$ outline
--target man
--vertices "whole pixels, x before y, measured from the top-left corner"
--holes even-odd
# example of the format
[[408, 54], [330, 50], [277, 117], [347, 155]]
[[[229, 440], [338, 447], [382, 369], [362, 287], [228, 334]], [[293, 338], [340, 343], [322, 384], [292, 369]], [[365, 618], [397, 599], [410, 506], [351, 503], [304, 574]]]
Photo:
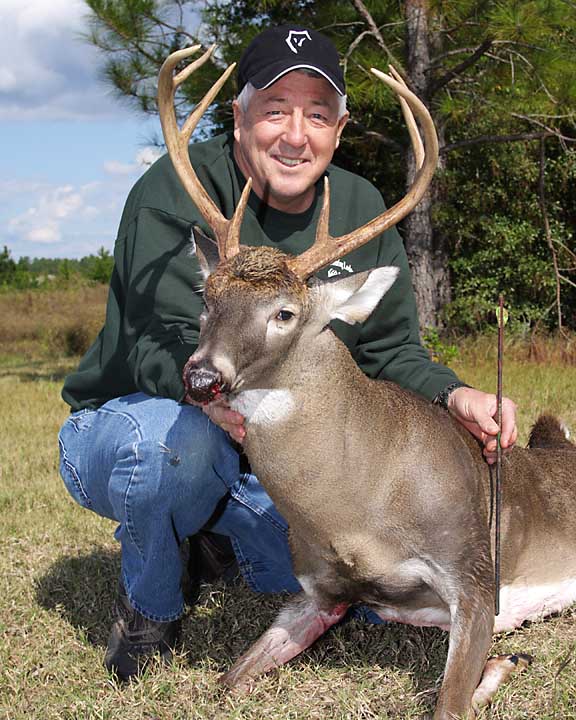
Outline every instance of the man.
[[[104, 328], [75, 373], [67, 378], [62, 395], [74, 410], [60, 432], [61, 472], [70, 493], [80, 504], [119, 523], [116, 534], [122, 549], [122, 574], [105, 664], [123, 680], [137, 674], [149, 656], [158, 651], [167, 659], [178, 636], [183, 609], [181, 544], [192, 535], [192, 567], [197, 569], [210, 555], [213, 575], [227, 566], [225, 538], [230, 538], [240, 570], [252, 589], [268, 592], [300, 589], [291, 571], [286, 524], [238, 452], [245, 433], [242, 416], [220, 402], [201, 409], [187, 403], [181, 376], [184, 364], [197, 345], [202, 304], [198, 267], [189, 252], [191, 227], [209, 230], [174, 174], [169, 158], [163, 157], [136, 184], [125, 207], [115, 248], [115, 262]], [[321, 34], [296, 26], [269, 29], [257, 37], [243, 54], [238, 69], [239, 96], [234, 103], [235, 133], [190, 146], [190, 156], [200, 180], [227, 218], [231, 216], [248, 176], [254, 184], [242, 228], [242, 244], [271, 245], [296, 255], [312, 243], [319, 211], [323, 175], [329, 175], [332, 195], [331, 229], [340, 236], [383, 212], [381, 195], [367, 182], [330, 164], [347, 120], [344, 80], [335, 48]], [[398, 280], [362, 327], [334, 326], [364, 371], [373, 377], [391, 379], [448, 408], [483, 444], [489, 462], [495, 456], [496, 398], [466, 386], [449, 369], [431, 362], [419, 342], [417, 317], [406, 257], [397, 231], [393, 229], [320, 272], [321, 278], [387, 264], [400, 267]], [[514, 403], [505, 401], [501, 444], [511, 446], [516, 438]]]

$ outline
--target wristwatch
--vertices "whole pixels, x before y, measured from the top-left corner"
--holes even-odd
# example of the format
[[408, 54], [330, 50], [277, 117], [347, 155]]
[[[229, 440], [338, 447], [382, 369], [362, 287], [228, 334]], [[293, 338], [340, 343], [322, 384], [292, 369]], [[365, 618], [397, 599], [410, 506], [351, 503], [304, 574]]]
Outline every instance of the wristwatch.
[[461, 387], [472, 387], [460, 381], [455, 382], [450, 384], [437, 394], [432, 403], [440, 406], [444, 408], [444, 409], [448, 409], [448, 403], [449, 397], [454, 390]]

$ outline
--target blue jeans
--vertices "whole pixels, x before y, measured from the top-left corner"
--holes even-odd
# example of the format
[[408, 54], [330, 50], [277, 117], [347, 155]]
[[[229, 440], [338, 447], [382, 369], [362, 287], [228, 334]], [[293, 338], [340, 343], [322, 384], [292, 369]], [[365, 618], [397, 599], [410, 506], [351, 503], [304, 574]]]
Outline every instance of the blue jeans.
[[300, 587], [292, 572], [287, 536], [287, 525], [254, 475], [239, 473], [239, 456], [226, 433], [212, 423], [199, 408], [162, 398], [138, 393], [109, 401], [98, 410], [85, 410], [69, 415], [60, 432], [60, 471], [69, 492], [80, 505], [119, 523], [116, 533], [122, 552], [122, 577], [132, 606], [148, 618], [159, 621], [174, 620], [183, 613], [183, 600], [180, 584], [182, 569], [179, 547], [183, 540], [205, 526], [221, 501], [222, 510], [210, 530], [230, 537], [243, 575], [252, 589], [263, 592], [298, 591]]

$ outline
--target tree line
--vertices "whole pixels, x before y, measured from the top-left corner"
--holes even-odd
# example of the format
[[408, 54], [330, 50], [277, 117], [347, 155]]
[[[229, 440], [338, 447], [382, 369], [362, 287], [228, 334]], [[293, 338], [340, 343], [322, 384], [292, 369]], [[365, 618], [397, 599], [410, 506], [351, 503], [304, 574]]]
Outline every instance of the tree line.
[[[237, 61], [243, 48], [265, 27], [297, 21], [327, 34], [339, 49], [344, 67], [351, 119], [335, 159], [339, 165], [365, 176], [379, 188], [389, 206], [401, 197], [417, 172], [404, 123], [396, 98], [369, 75], [368, 68], [394, 65], [431, 111], [440, 139], [440, 167], [430, 193], [401, 226], [411, 266], [422, 325], [446, 324], [468, 330], [482, 329], [491, 321], [499, 293], [504, 293], [513, 323], [521, 327], [576, 327], [576, 105], [576, 3], [569, 0], [234, 0], [84, 0], [90, 10], [86, 39], [102, 51], [102, 75], [121, 99], [130, 101], [141, 113], [157, 114], [155, 94], [158, 69], [169, 52], [194, 43], [219, 45], [213, 63], [193, 75], [179, 91], [177, 104], [183, 118], [231, 61]], [[234, 81], [227, 82], [200, 133], [200, 137], [232, 129], [231, 102], [235, 94]]]
[[102, 246], [96, 254], [92, 254], [79, 259], [33, 258], [24, 256], [14, 260], [8, 247], [4, 246], [0, 254], [0, 290], [26, 290], [73, 286], [87, 282], [107, 284], [110, 280], [113, 267], [113, 255]]

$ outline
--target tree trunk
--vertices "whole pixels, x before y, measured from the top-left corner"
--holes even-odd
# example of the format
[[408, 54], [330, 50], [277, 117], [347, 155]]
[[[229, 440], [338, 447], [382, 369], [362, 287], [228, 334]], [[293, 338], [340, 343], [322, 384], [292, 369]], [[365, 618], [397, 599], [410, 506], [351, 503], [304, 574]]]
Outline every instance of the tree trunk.
[[[445, 245], [441, 237], [434, 236], [432, 225], [431, 212], [434, 193], [434, 182], [419, 204], [405, 220], [405, 245], [412, 272], [412, 277], [419, 313], [421, 328], [436, 327], [441, 324], [439, 314], [444, 305], [450, 298], [450, 284]], [[430, 70], [430, 36], [428, 26], [429, 7], [428, 0], [405, 0], [405, 7], [407, 34], [407, 70], [411, 87], [427, 106], [432, 78]], [[416, 172], [414, 156], [410, 151], [407, 170], [407, 183], [409, 187], [413, 182]]]

